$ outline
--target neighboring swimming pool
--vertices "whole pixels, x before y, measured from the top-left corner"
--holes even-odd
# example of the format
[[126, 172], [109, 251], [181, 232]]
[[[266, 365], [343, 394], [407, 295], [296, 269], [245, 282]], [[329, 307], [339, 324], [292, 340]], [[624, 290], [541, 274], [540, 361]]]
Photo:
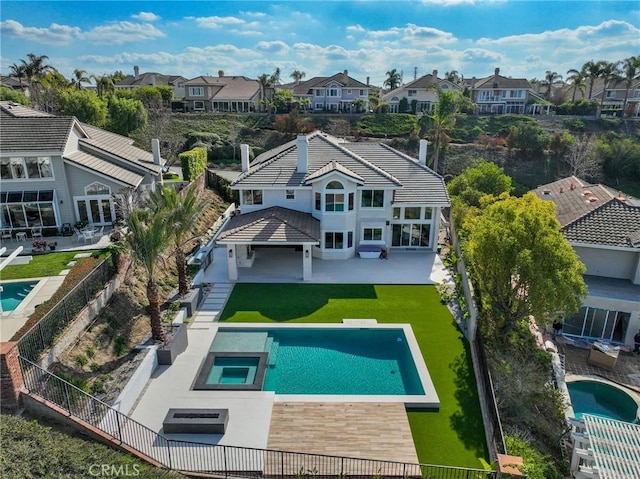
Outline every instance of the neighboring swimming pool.
[[619, 388], [601, 381], [583, 380], [566, 382], [575, 417], [580, 418], [584, 414], [588, 414], [627, 422], [636, 423], [638, 416], [638, 405], [632, 397]]
[[39, 281], [23, 281], [19, 282], [12, 282], [0, 283], [1, 290], [0, 293], [0, 302], [3, 312], [10, 312], [15, 310], [31, 291], [38, 282]]
[[414, 402], [440, 405], [410, 325], [374, 325], [365, 328], [348, 325], [320, 325], [234, 326], [221, 325], [210, 347], [210, 351], [201, 368], [194, 389], [222, 389], [274, 391], [277, 395], [314, 396], [354, 396], [376, 398], [386, 397], [406, 402]]

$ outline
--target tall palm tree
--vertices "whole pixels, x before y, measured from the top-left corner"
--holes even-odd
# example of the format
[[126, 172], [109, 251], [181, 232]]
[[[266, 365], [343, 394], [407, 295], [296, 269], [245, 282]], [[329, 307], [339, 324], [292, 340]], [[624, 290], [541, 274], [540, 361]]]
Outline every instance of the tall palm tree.
[[456, 69], [451, 71], [445, 72], [444, 77], [449, 81], [453, 83], [457, 83], [459, 80], [459, 73]]
[[402, 76], [395, 68], [385, 73], [387, 77], [382, 86], [388, 86], [389, 90], [393, 90], [400, 86], [402, 81]]
[[291, 74], [290, 77], [297, 83], [299, 83], [301, 79], [305, 77], [306, 75], [306, 73], [298, 70], [294, 70]]
[[624, 60], [623, 65], [624, 78], [625, 90], [625, 95], [623, 103], [623, 118], [626, 111], [629, 91], [634, 83], [640, 76], [640, 57], [632, 56]]
[[96, 83], [96, 90], [98, 95], [101, 99], [105, 96], [110, 97], [115, 91], [115, 86], [112, 75], [91, 75], [91, 77]]
[[19, 82], [21, 87], [22, 87], [22, 79], [27, 77], [26, 76], [26, 70], [25, 65], [24, 63], [19, 65], [14, 63], [10, 67], [11, 76], [17, 78]]
[[168, 228], [168, 235], [174, 251], [177, 271], [180, 297], [188, 294], [188, 288], [185, 253], [183, 247], [194, 238], [190, 232], [198, 219], [198, 215], [204, 208], [206, 202], [199, 199], [193, 183], [187, 190], [183, 197], [175, 188], [165, 187], [160, 191], [152, 193], [151, 197], [152, 208], [155, 214], [165, 214], [165, 224]]
[[274, 71], [269, 78], [269, 81], [272, 86], [279, 85], [281, 82], [281, 71], [279, 67], [277, 67]]
[[562, 82], [562, 76], [556, 72], [551, 71], [547, 70], [545, 74], [545, 79], [539, 83], [546, 88], [545, 97], [549, 99], [551, 92], [552, 87]]
[[27, 60], [22, 59], [21, 62], [24, 69], [24, 74], [26, 78], [30, 93], [32, 94], [34, 103], [39, 106], [40, 100], [40, 96], [38, 81], [49, 72], [55, 71], [55, 69], [49, 65], [45, 64], [45, 60], [48, 60], [48, 56], [44, 55], [39, 56], [29, 52], [27, 55]]
[[149, 210], [134, 210], [126, 220], [130, 231], [126, 238], [134, 260], [143, 266], [146, 272], [147, 280], [146, 292], [150, 313], [150, 326], [153, 339], [162, 342], [166, 342], [166, 336], [162, 326], [158, 285], [155, 277], [157, 268], [161, 259], [161, 255], [168, 243], [167, 228], [164, 215], [160, 214], [152, 215]]
[[586, 87], [585, 80], [585, 76], [583, 72], [575, 69], [571, 69], [567, 71], [567, 81], [571, 84], [570, 89], [573, 89], [572, 101], [575, 102], [575, 99], [577, 90], [580, 90], [584, 96]]
[[260, 93], [260, 100], [261, 110], [263, 109], [267, 101], [266, 96], [266, 92], [270, 85], [270, 77], [267, 73], [262, 73], [257, 79], [259, 83], [261, 92]]
[[587, 99], [591, 100], [592, 93], [594, 81], [601, 76], [601, 63], [591, 60], [583, 65], [581, 70], [585, 78], [589, 78], [589, 87]]
[[75, 69], [73, 73], [72, 83], [77, 90], [81, 90], [82, 88], [82, 84], [85, 83], [90, 83], [90, 78], [86, 76], [86, 72], [85, 70]]
[[600, 67], [600, 76], [603, 80], [603, 88], [601, 100], [601, 103], [603, 103], [605, 98], [607, 88], [612, 80], [621, 80], [619, 65], [620, 65], [620, 62], [612, 62], [603, 61], [599, 62]]

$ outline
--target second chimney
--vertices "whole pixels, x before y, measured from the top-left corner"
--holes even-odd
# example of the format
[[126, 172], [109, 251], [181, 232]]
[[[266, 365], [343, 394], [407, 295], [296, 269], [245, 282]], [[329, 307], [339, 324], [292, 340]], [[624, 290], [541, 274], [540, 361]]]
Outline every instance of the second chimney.
[[247, 144], [242, 144], [240, 145], [241, 157], [241, 163], [242, 171], [243, 173], [248, 171], [249, 167], [249, 145]]
[[139, 77], [139, 68], [138, 66], [134, 66], [134, 79], [136, 79], [136, 81]]
[[296, 144], [297, 148], [297, 173], [307, 173], [308, 165], [308, 139], [306, 135], [298, 135]]
[[419, 151], [418, 162], [421, 166], [422, 165], [426, 166], [427, 151], [428, 141], [425, 139], [421, 139], [419, 143]]
[[154, 164], [159, 165], [161, 164], [161, 159], [159, 141], [158, 139], [152, 139], [151, 143], [153, 159]]

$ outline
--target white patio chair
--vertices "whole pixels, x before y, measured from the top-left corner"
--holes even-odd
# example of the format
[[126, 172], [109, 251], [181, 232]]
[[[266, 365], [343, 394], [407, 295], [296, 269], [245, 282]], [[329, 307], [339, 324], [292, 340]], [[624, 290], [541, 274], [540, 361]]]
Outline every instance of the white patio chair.
[[73, 233], [72, 240], [74, 240], [74, 239], [79, 242], [83, 237], [83, 233], [77, 228], [73, 228]]
[[35, 227], [31, 229], [32, 238], [42, 238], [42, 228], [40, 227]]
[[13, 238], [12, 237], [12, 230], [10, 229], [2, 229], [1, 232], [1, 238], [4, 242], [4, 240], [9, 240], [10, 242]]
[[93, 230], [81, 232], [83, 240], [84, 244], [85, 243], [88, 241], [89, 241], [93, 242], [94, 236], [94, 232]]

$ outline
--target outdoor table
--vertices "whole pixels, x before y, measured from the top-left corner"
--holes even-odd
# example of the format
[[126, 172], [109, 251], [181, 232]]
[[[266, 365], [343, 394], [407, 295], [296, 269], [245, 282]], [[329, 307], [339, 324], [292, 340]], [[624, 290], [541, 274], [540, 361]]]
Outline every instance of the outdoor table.
[[16, 234], [16, 239], [17, 241], [21, 241], [23, 242], [27, 240], [27, 233], [25, 232], [19, 232], [17, 233]]

